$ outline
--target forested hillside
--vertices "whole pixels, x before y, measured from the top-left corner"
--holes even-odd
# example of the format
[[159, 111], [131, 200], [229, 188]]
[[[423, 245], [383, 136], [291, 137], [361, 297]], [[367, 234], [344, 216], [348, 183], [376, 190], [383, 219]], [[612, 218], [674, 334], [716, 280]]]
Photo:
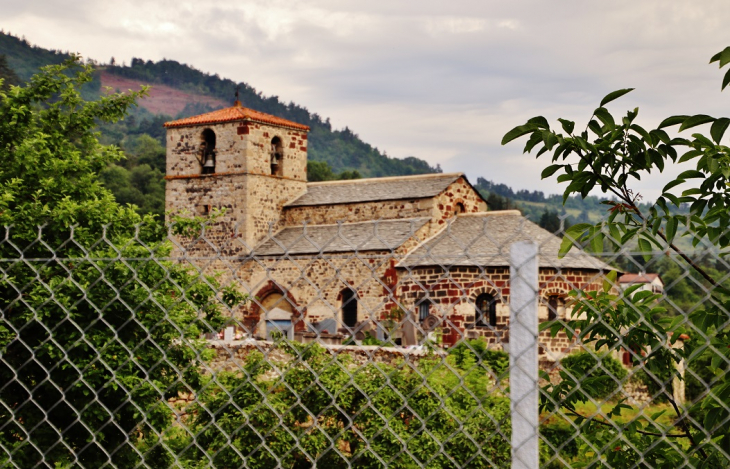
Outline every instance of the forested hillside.
[[[101, 127], [103, 142], [122, 146], [128, 159], [108, 168], [101, 175], [106, 185], [111, 188], [119, 201], [137, 205], [141, 212], [163, 215], [165, 158], [163, 124], [168, 120], [206, 112], [231, 103], [237, 88], [244, 106], [305, 124], [310, 126], [308, 176], [311, 181], [417, 174], [440, 172], [440, 167], [431, 167], [424, 161], [414, 157], [399, 159], [387, 157], [383, 152], [363, 141], [350, 128], [332, 129], [329, 119], [292, 102], [284, 103], [276, 96], [267, 96], [244, 82], [238, 83], [172, 60], [146, 61], [136, 58], [127, 66], [111, 58], [105, 65], [89, 60], [97, 69], [96, 79], [84, 92], [93, 95], [102, 91], [102, 85], [111, 85], [114, 91], [137, 87], [142, 84], [152, 84], [151, 96], [142, 101], [137, 109], [123, 121]], [[606, 206], [600, 205], [598, 198], [590, 196], [584, 199], [573, 197], [563, 206], [561, 196], [526, 190], [514, 191], [506, 185], [478, 178], [475, 186], [487, 199], [492, 210], [517, 208], [534, 221], [553, 232], [558, 230], [562, 219], [565, 226], [605, 216]], [[28, 79], [40, 66], [61, 62], [70, 56], [67, 52], [43, 49], [10, 34], [0, 33], [0, 75], [9, 83], [16, 84]], [[171, 93], [177, 93], [178, 102], [188, 104], [170, 107]], [[177, 111], [168, 113], [150, 112], [162, 108], [161, 104]]]

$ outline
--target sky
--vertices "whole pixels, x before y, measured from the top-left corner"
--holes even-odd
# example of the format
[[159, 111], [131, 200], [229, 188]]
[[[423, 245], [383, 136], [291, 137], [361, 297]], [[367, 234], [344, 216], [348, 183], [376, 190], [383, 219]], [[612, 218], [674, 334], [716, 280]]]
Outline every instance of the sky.
[[[465, 172], [473, 182], [478, 176], [520, 189], [562, 192], [554, 179], [540, 180], [540, 171], [551, 162], [522, 152], [522, 140], [502, 147], [501, 138], [508, 130], [539, 114], [553, 123], [561, 116], [583, 125], [603, 96], [616, 89], [635, 87], [635, 91], [608, 106], [617, 114], [639, 106], [639, 123], [651, 128], [670, 115], [703, 113], [718, 116], [730, 114], [730, 91], [719, 92], [723, 73], [708, 63], [711, 56], [729, 45], [730, 1], [653, 0], [600, 2], [581, 0], [447, 1], [377, 0], [360, 1], [338, 0], [285, 1], [271, 0], [144, 1], [140, 0], [94, 1], [0, 0], [0, 27], [42, 47], [72, 51], [105, 62], [112, 58], [128, 64], [133, 56], [147, 60], [172, 59], [227, 78], [248, 83], [266, 95], [275, 95], [285, 102], [292, 101], [330, 119], [335, 128], [349, 127], [367, 142], [394, 157], [417, 156], [449, 172]], [[633, 185], [647, 200], [656, 197], [664, 184], [682, 168], [672, 167]]]

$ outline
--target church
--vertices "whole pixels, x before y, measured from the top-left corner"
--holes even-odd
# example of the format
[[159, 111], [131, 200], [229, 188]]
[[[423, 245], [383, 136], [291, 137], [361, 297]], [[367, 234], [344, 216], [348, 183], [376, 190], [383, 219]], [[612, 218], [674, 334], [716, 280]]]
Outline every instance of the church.
[[[167, 154], [166, 213], [210, 218], [200, 236], [176, 237], [176, 254], [205, 272], [218, 274], [250, 295], [250, 301], [234, 315], [241, 334], [263, 340], [278, 332], [296, 340], [338, 343], [370, 337], [414, 346], [428, 339], [446, 348], [465, 338], [485, 338], [494, 349], [508, 345], [509, 293], [509, 247], [514, 241], [531, 240], [539, 244], [540, 320], [564, 318], [571, 308], [565, 297], [572, 288], [600, 289], [606, 272], [613, 269], [600, 260], [574, 248], [565, 258], [557, 257], [561, 239], [524, 218], [518, 210], [490, 211], [486, 201], [461, 172], [307, 183], [308, 126], [243, 107], [238, 100], [231, 107], [166, 123]], [[542, 358], [554, 360], [567, 351], [572, 341], [565, 334], [551, 338], [546, 330], [540, 337]]]

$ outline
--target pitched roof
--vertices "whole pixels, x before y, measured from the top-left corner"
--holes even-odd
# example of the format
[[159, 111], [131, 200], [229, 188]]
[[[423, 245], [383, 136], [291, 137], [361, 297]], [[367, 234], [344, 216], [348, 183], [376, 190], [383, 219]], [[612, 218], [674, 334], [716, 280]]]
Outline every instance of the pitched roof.
[[404, 176], [309, 183], [305, 193], [285, 206], [289, 207], [308, 206], [380, 201], [389, 200], [416, 199], [432, 197], [439, 194], [460, 177], [464, 177], [463, 173], [455, 173], [443, 174], [439, 173], [411, 176]]
[[241, 121], [251, 121], [309, 131], [308, 126], [244, 107], [238, 103], [234, 106], [199, 115], [168, 122], [163, 125], [167, 128], [170, 128], [230, 122]]
[[651, 283], [658, 278], [661, 281], [658, 274], [654, 273], [643, 273], [641, 274], [626, 274], [622, 275], [618, 278], [618, 282], [622, 284], [629, 283], [629, 284], [646, 283]]
[[400, 246], [429, 221], [429, 217], [397, 220], [379, 220], [356, 223], [344, 223], [332, 225], [309, 225], [284, 228], [260, 244], [254, 251], [254, 256], [272, 256], [347, 252], [393, 250]]
[[599, 259], [574, 248], [562, 259], [558, 258], [561, 239], [526, 219], [517, 210], [507, 210], [464, 215], [451, 219], [445, 228], [410, 253], [399, 263], [397, 267], [442, 266], [509, 266], [509, 253], [511, 244], [518, 241], [535, 241], [539, 247], [539, 266], [546, 268], [569, 268], [615, 270]]

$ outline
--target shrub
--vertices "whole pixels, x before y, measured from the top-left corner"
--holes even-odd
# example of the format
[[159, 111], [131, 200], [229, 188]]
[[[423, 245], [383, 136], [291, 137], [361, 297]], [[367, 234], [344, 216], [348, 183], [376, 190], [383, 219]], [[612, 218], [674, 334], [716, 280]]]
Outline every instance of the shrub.
[[585, 395], [595, 399], [603, 399], [612, 395], [617, 389], [619, 385], [626, 377], [627, 371], [620, 362], [606, 353], [599, 353], [591, 351], [584, 351], [571, 354], [563, 358], [560, 362], [563, 368], [569, 372], [582, 383], [581, 389], [585, 391]]

